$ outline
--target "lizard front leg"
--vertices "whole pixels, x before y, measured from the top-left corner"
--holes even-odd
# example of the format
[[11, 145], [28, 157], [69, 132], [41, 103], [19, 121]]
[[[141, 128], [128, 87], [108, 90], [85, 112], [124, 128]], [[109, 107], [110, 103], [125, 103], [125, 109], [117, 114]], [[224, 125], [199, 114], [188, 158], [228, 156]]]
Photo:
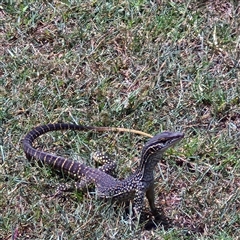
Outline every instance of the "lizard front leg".
[[142, 186], [138, 186], [136, 190], [135, 195], [133, 202], [133, 206], [134, 212], [136, 215], [137, 219], [141, 221], [142, 217], [141, 216], [142, 210], [143, 212], [144, 198], [145, 192], [143, 186], [141, 185]]
[[155, 201], [154, 188], [154, 184], [151, 184], [147, 191], [146, 192], [146, 196], [148, 200], [151, 211], [154, 216], [157, 214], [157, 210], [155, 206]]

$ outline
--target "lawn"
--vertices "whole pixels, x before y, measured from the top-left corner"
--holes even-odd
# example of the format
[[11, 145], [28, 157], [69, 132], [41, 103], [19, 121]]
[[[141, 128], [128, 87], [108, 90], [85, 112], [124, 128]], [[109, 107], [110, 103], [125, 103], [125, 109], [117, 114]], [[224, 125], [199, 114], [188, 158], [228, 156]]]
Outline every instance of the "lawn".
[[[183, 1], [179, 0], [133, 1], [40, 1], [3, 1], [0, 5], [0, 179], [0, 239], [133, 239], [239, 239], [240, 233], [240, 81], [240, 6], [238, 1]], [[134, 226], [126, 216], [124, 207], [99, 200], [90, 192], [72, 192], [63, 197], [53, 197], [60, 183], [73, 183], [69, 178], [60, 174], [49, 168], [27, 160], [20, 144], [26, 133], [36, 126], [55, 122], [69, 122], [83, 125], [121, 127], [140, 130], [153, 135], [166, 130], [184, 132], [185, 137], [177, 146], [168, 150], [156, 168], [155, 203], [169, 221], [168, 226], [161, 224], [150, 230], [143, 225]], [[36, 147], [55, 154], [76, 159], [94, 167], [90, 154], [98, 150], [108, 152], [117, 163], [117, 177], [123, 179], [136, 169], [139, 162], [142, 147], [149, 138], [131, 133], [106, 132], [102, 133], [60, 131], [44, 135], [36, 141]], [[146, 212], [149, 207], [146, 200]]]

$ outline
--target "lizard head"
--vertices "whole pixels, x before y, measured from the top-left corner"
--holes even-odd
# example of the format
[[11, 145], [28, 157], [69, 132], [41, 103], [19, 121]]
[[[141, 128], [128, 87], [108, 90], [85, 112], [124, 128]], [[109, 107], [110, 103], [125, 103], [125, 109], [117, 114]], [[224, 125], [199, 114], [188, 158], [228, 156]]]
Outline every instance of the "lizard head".
[[163, 132], [158, 134], [153, 137], [147, 142], [143, 148], [142, 152], [142, 156], [143, 155], [146, 157], [155, 153], [161, 154], [162, 153], [172, 146], [174, 145], [181, 140], [184, 136], [184, 134], [180, 132]]

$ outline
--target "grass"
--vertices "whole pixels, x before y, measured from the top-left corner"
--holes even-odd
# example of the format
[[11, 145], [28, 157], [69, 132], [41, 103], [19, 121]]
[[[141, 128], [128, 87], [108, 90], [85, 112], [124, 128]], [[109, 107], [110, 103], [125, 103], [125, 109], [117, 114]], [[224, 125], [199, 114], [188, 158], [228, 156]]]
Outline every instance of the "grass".
[[[240, 201], [239, 197], [240, 181], [239, 149], [240, 103], [239, 38], [240, 28], [238, 18], [240, 5], [235, 1], [163, 1], [106, 1], [5, 1], [0, 4], [0, 79], [1, 83], [0, 90], [1, 101], [0, 112], [1, 129], [0, 156], [0, 239], [238, 239], [240, 232]], [[97, 200], [94, 195], [79, 192], [75, 192], [64, 198], [51, 198], [59, 184], [70, 180], [61, 177], [47, 167], [41, 167], [27, 160], [21, 146], [21, 141], [26, 133], [35, 126], [58, 121], [79, 123], [85, 125], [109, 126], [131, 128], [155, 134], [164, 130], [183, 131], [186, 137], [178, 146], [168, 151], [156, 170], [156, 204], [171, 221], [171, 228], [165, 229], [161, 226], [154, 230], [148, 232], [141, 227], [134, 229], [124, 217], [124, 207]], [[44, 136], [38, 142], [39, 147], [63, 156], [79, 157], [90, 165], [94, 165], [90, 158], [91, 152], [98, 150], [106, 151], [113, 155], [118, 164], [117, 172], [120, 178], [125, 177], [136, 168], [140, 154], [140, 150], [146, 139], [132, 134], [104, 133], [100, 134], [57, 132]]]

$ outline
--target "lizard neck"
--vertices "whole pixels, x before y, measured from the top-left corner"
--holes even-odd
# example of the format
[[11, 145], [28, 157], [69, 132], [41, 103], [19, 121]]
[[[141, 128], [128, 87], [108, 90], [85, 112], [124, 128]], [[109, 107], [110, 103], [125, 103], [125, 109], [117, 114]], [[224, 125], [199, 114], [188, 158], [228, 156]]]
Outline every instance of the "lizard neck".
[[137, 170], [138, 173], [141, 173], [142, 177], [140, 178], [144, 181], [153, 181], [154, 177], [154, 171], [155, 167], [160, 160], [161, 160], [162, 156], [162, 154], [156, 153], [155, 155], [155, 153], [145, 157], [142, 155], [140, 164]]

